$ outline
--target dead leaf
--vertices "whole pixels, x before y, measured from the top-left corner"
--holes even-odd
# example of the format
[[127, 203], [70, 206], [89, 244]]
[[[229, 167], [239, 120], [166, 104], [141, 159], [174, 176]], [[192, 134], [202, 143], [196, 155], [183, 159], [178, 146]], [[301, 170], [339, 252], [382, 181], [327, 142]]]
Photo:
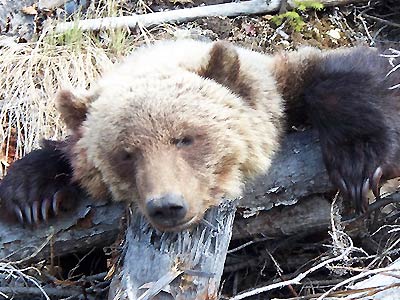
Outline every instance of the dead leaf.
[[331, 38], [335, 40], [339, 40], [341, 38], [340, 29], [332, 29], [327, 32], [327, 33]]
[[24, 7], [21, 9], [22, 13], [29, 15], [37, 15], [38, 13], [35, 6], [26, 6], [28, 7]]
[[242, 28], [243, 28], [247, 35], [251, 36], [255, 36], [257, 32], [256, 33], [256, 29], [254, 25], [250, 24], [242, 24]]

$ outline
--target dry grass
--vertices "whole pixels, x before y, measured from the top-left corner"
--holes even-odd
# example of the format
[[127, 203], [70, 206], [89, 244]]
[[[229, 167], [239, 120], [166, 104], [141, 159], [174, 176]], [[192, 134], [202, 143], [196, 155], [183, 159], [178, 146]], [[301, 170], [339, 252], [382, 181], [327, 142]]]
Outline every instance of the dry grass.
[[[87, 89], [103, 71], [107, 69], [121, 56], [129, 52], [137, 45], [149, 40], [149, 33], [145, 32], [132, 41], [127, 38], [127, 30], [122, 29], [102, 32], [97, 37], [90, 33], [85, 34], [75, 29], [63, 34], [56, 35], [52, 34], [55, 24], [48, 24], [38, 41], [34, 43], [18, 44], [5, 37], [0, 41], [0, 119], [2, 126], [0, 134], [2, 149], [0, 160], [1, 165], [0, 176], [3, 176], [10, 163], [38, 146], [41, 139], [46, 138], [56, 139], [65, 135], [64, 127], [55, 109], [53, 101], [55, 93], [62, 88]], [[92, 5], [88, 10], [87, 14], [91, 17], [114, 16], [119, 14], [114, 0], [101, 0]], [[78, 14], [73, 18], [79, 18]]]
[[62, 88], [87, 88], [103, 70], [111, 67], [111, 59], [103, 49], [96, 47], [89, 42], [83, 42], [79, 51], [72, 47], [51, 45], [43, 41], [34, 45], [26, 44], [13, 44], [0, 49], [0, 118], [2, 126], [1, 133], [1, 144], [5, 145], [2, 160], [3, 167], [8, 165], [10, 155], [9, 151], [15, 148], [15, 158], [19, 158], [27, 152], [38, 146], [39, 140], [44, 137], [49, 138], [60, 138], [64, 133], [63, 126], [58, 115], [55, 111], [53, 100], [56, 91]]

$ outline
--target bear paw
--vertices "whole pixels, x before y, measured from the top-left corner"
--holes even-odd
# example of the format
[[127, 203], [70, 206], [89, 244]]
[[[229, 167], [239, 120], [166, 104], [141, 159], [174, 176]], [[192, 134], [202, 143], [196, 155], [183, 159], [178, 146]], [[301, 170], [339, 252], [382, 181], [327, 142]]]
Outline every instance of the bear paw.
[[78, 198], [79, 188], [71, 182], [72, 171], [68, 161], [60, 150], [53, 146], [56, 144], [47, 143], [47, 147], [42, 149], [33, 151], [21, 159], [13, 163], [9, 169], [8, 173], [0, 183], [0, 189], [1, 219], [8, 221], [16, 221], [24, 225], [31, 226], [42, 222], [46, 222], [49, 218], [57, 216], [60, 212], [70, 210], [73, 208]]

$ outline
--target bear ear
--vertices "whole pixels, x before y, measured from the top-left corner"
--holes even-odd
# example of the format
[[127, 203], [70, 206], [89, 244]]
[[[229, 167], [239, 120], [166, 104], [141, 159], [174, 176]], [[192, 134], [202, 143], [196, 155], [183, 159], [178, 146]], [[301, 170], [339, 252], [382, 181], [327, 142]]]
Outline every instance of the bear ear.
[[89, 99], [85, 97], [79, 97], [74, 94], [68, 90], [61, 90], [56, 97], [56, 108], [60, 113], [67, 126], [67, 128], [75, 132], [81, 125], [86, 118], [88, 107]]
[[249, 85], [247, 84], [248, 80], [245, 75], [240, 72], [240, 61], [238, 53], [232, 44], [224, 41], [219, 41], [214, 43], [209, 52], [209, 59], [205, 66], [197, 72], [200, 76], [214, 80], [224, 86], [228, 88], [235, 93], [240, 96], [247, 98], [248, 94]]

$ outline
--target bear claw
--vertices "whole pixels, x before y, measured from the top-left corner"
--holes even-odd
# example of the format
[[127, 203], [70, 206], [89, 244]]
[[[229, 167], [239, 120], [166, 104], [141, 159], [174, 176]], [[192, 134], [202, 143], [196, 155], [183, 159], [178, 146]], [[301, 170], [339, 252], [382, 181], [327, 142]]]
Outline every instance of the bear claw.
[[62, 150], [66, 143], [65, 141], [45, 141], [42, 149], [34, 150], [23, 158], [14, 162], [8, 170], [7, 174], [0, 182], [0, 204], [4, 209], [0, 211], [0, 219], [7, 221], [20, 223], [24, 226], [31, 227], [41, 223], [46, 222], [52, 217], [55, 217], [64, 212], [74, 209], [76, 201], [79, 201], [78, 195], [81, 189], [76, 185], [71, 183], [72, 171], [69, 161], [64, 155]]
[[350, 180], [345, 180], [348, 178], [341, 175], [336, 171], [332, 171], [330, 177], [337, 187], [343, 198], [351, 200], [354, 204], [357, 212], [364, 213], [368, 210], [368, 193], [371, 189], [376, 199], [380, 199], [380, 184], [383, 174], [383, 168], [379, 166], [374, 170], [369, 178], [366, 178], [358, 183], [354, 183]]
[[345, 198], [347, 198], [349, 193], [347, 186], [344, 180], [342, 179], [344, 178], [340, 178], [339, 181], [339, 189], [343, 196], [344, 194]]
[[42, 218], [44, 222], [47, 222], [48, 218], [48, 213], [50, 206], [50, 200], [47, 198], [45, 198], [42, 203], [41, 208], [41, 212]]
[[364, 182], [362, 187], [361, 198], [361, 208], [363, 212], [365, 212], [367, 211], [368, 203], [368, 194], [370, 187], [370, 181], [368, 177]]
[[24, 207], [24, 215], [27, 223], [30, 225], [32, 224], [32, 214], [31, 207], [28, 205]]
[[52, 201], [52, 211], [56, 217], [59, 214], [61, 205], [62, 197], [62, 193], [59, 191], [57, 191], [54, 195]]
[[39, 201], [34, 201], [31, 205], [27, 205], [22, 209], [17, 205], [14, 206], [14, 211], [15, 215], [19, 222], [23, 225], [36, 225], [42, 222], [40, 221], [47, 222], [50, 214], [57, 216], [60, 210], [61, 200], [56, 193], [52, 200], [45, 198], [41, 203], [41, 205]]
[[23, 216], [21, 209], [17, 206], [15, 206], [14, 209], [15, 214], [19, 222], [22, 224], [24, 223]]
[[33, 223], [37, 224], [38, 222], [39, 224], [39, 203], [38, 201], [34, 201], [32, 205], [32, 209]]
[[376, 199], [380, 199], [380, 181], [383, 174], [382, 168], [379, 166], [374, 172], [372, 176], [371, 183], [371, 188], [373, 193], [376, 198]]

